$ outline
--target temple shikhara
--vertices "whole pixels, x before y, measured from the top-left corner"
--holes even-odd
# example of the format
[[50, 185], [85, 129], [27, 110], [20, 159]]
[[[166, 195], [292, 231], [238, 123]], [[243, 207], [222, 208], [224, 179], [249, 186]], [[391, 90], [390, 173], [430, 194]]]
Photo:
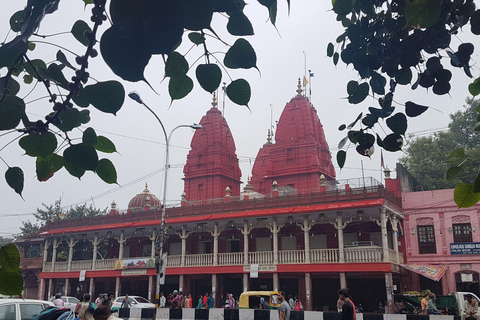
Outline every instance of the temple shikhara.
[[[385, 180], [381, 182], [369, 177], [338, 180], [321, 120], [321, 109], [316, 109], [302, 91], [300, 82], [294, 95], [285, 106], [274, 132], [268, 131], [264, 146], [253, 146], [259, 150], [251, 172], [241, 172], [234, 137], [214, 98], [211, 107], [199, 122], [203, 127], [194, 133], [184, 169], [184, 192], [177, 196], [182, 205], [166, 208], [167, 239], [163, 250], [168, 253], [165, 277], [160, 290], [167, 294], [175, 290], [191, 293], [193, 297], [210, 292], [214, 292], [217, 306], [222, 306], [221, 297], [228, 292], [237, 297], [245, 290], [284, 290], [287, 294], [298, 295], [306, 310], [336, 310], [337, 290], [346, 286], [353, 292], [356, 306], [360, 304], [366, 312], [377, 311], [380, 303], [393, 309], [393, 294], [427, 287], [438, 293], [467, 289], [478, 294], [478, 274], [480, 259], [468, 255], [463, 259], [442, 259], [441, 255], [451, 255], [449, 245], [461, 241], [480, 242], [477, 208], [465, 211], [457, 210], [443, 202], [428, 208], [422, 207], [422, 199], [412, 195], [409, 174], [398, 164], [396, 170], [397, 178], [390, 178], [390, 170], [385, 170]], [[132, 196], [127, 208], [118, 209], [114, 202], [109, 215], [89, 218], [48, 222], [38, 233], [15, 241], [21, 250], [21, 266], [25, 279], [25, 297], [45, 299], [59, 292], [69, 296], [88, 291], [94, 296], [111, 291], [117, 295], [140, 295], [153, 300], [155, 295], [155, 241], [159, 233], [163, 203], [145, 186], [143, 192]], [[432, 265], [438, 279], [432, 280], [407, 269], [410, 257], [418, 265]], [[457, 233], [469, 233], [470, 237], [457, 237]]]

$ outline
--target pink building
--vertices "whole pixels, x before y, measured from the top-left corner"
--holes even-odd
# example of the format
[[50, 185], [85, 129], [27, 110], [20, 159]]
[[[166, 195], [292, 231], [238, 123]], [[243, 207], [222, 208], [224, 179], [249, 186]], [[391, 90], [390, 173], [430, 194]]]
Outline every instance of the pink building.
[[480, 232], [479, 225], [480, 205], [459, 209], [453, 200], [453, 189], [403, 193], [404, 232], [406, 243], [406, 254], [408, 265], [432, 265], [438, 268], [446, 268], [445, 275], [437, 282], [416, 274], [411, 277], [411, 282], [406, 289], [413, 290], [420, 290], [429, 289], [438, 294], [445, 294], [456, 291], [469, 291], [479, 295], [480, 247]]

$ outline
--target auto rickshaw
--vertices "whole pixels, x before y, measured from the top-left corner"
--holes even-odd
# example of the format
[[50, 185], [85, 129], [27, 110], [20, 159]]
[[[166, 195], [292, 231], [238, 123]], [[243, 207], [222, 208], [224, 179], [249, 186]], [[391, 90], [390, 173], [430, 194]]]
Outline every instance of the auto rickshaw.
[[278, 298], [278, 291], [246, 291], [241, 294], [239, 300], [239, 308], [248, 309], [277, 309], [280, 305]]

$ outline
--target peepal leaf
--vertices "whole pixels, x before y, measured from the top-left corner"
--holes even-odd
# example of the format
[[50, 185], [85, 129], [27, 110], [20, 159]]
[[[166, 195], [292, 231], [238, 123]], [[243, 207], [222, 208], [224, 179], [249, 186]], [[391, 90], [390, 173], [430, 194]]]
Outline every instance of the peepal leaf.
[[235, 103], [240, 105], [244, 105], [248, 107], [248, 102], [250, 101], [251, 93], [251, 89], [249, 84], [246, 80], [242, 79], [237, 79], [232, 82], [228, 85], [226, 89], [227, 95], [231, 101]]
[[402, 135], [404, 135], [407, 129], [407, 120], [406, 116], [402, 113], [397, 113], [391, 117], [386, 120], [386, 123], [389, 128], [395, 133]]
[[20, 256], [18, 248], [13, 244], [7, 244], [7, 245], [0, 247], [0, 294], [11, 295], [21, 295], [23, 288], [23, 279], [21, 271], [19, 267], [20, 260]]
[[15, 96], [7, 95], [5, 99], [0, 102], [0, 130], [8, 130], [16, 128], [19, 123], [20, 123], [22, 115], [25, 113], [25, 104], [23, 100]]
[[67, 163], [75, 166], [81, 169], [95, 171], [98, 165], [98, 156], [96, 150], [91, 145], [84, 143], [79, 144], [71, 146], [64, 151], [63, 156], [66, 162], [66, 166], [67, 168]]
[[191, 78], [186, 75], [184, 75], [180, 77], [171, 78], [169, 82], [169, 94], [172, 100], [178, 100], [183, 98], [190, 93], [193, 88], [193, 82]]
[[204, 29], [210, 29], [210, 26], [213, 14], [213, 0], [184, 0], [185, 4], [185, 20], [184, 25], [185, 29], [188, 29], [194, 31], [198, 31]]
[[72, 35], [82, 44], [85, 46], [89, 46], [89, 40], [85, 36], [87, 31], [88, 32], [92, 32], [91, 28], [89, 26], [86, 22], [82, 20], [77, 20], [74, 24], [71, 30]]
[[410, 117], [415, 117], [420, 115], [425, 112], [428, 108], [427, 106], [423, 106], [412, 102], [411, 101], [407, 101], [405, 104], [406, 115]]
[[342, 150], [341, 150], [339, 151], [338, 151], [336, 156], [337, 160], [337, 163], [341, 170], [343, 168], [346, 160], [346, 151]]
[[442, 2], [435, 0], [410, 0], [406, 1], [405, 8], [405, 13], [406, 25], [409, 27], [413, 27], [428, 28], [432, 26], [439, 20], [442, 9]]
[[57, 140], [54, 134], [50, 132], [44, 133], [32, 133], [25, 136], [20, 139], [19, 142], [20, 147], [22, 147], [29, 156], [36, 157], [46, 157], [53, 153], [57, 146]]
[[253, 27], [247, 16], [242, 11], [238, 10], [229, 13], [229, 21], [227, 25], [227, 30], [231, 35], [240, 36], [245, 36], [254, 35]]
[[474, 186], [463, 182], [456, 184], [454, 191], [454, 200], [455, 202], [459, 208], [465, 208], [470, 207], [474, 205], [480, 201], [480, 193], [474, 191]]
[[353, 104], [357, 104], [363, 101], [368, 95], [369, 91], [369, 87], [368, 83], [365, 82], [361, 84], [357, 84], [359, 82], [351, 80], [347, 85], [347, 90], [349, 103]]
[[115, 168], [113, 164], [110, 160], [106, 159], [101, 159], [98, 163], [98, 165], [95, 171], [96, 171], [97, 175], [105, 182], [110, 184], [117, 183], [117, 173]]
[[257, 60], [256, 54], [252, 46], [246, 39], [240, 38], [234, 44], [227, 52], [224, 59], [224, 65], [229, 68], [233, 69], [244, 68], [242, 69], [256, 68], [256, 64]]
[[89, 102], [91, 104], [96, 108], [102, 112], [115, 114], [119, 111], [123, 104], [125, 96], [124, 86], [120, 82], [114, 81], [106, 81], [104, 82], [99, 82], [93, 85], [86, 86], [83, 91], [83, 94]]
[[196, 69], [196, 76], [197, 80], [202, 88], [208, 92], [212, 93], [219, 87], [222, 77], [222, 73], [218, 65], [214, 64], [199, 64]]
[[188, 63], [184, 56], [177, 52], [172, 52], [168, 57], [168, 58], [165, 65], [165, 76], [168, 77], [174, 78], [175, 77], [181, 77], [185, 75], [186, 75], [187, 71], [188, 71], [189, 67]]
[[106, 153], [112, 153], [117, 151], [115, 146], [113, 142], [107, 138], [103, 136], [97, 136], [97, 144], [93, 147], [97, 150]]
[[22, 169], [18, 167], [10, 167], [5, 173], [5, 178], [8, 185], [17, 193], [21, 196], [21, 194], [23, 190], [24, 184], [24, 175]]

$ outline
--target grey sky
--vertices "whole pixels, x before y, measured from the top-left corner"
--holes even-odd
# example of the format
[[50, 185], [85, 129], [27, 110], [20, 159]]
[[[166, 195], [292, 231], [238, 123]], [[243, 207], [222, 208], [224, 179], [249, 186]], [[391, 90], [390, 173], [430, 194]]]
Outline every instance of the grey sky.
[[[371, 96], [359, 105], [350, 105], [345, 98], [347, 81], [358, 80], [357, 74], [341, 62], [335, 67], [331, 59], [325, 56], [328, 42], [333, 42], [342, 31], [341, 25], [335, 21], [335, 15], [331, 10], [331, 1], [292, 1], [290, 16], [287, 15], [287, 1], [279, 1], [277, 25], [278, 33], [268, 20], [268, 11], [256, 1], [248, 1], [245, 11], [253, 24], [256, 36], [247, 38], [256, 50], [259, 70], [229, 70], [231, 78], [246, 78], [253, 87], [249, 110], [225, 100], [225, 117], [234, 136], [244, 182], [250, 174], [256, 154], [265, 141], [273, 113], [273, 124], [279, 117], [286, 103], [294, 96], [298, 77], [303, 77], [305, 66], [305, 51], [307, 60], [306, 68], [316, 74], [312, 81], [312, 102], [318, 111], [334, 161], [338, 143], [345, 135], [337, 130], [341, 124], [353, 121], [360, 112], [366, 112], [368, 107], [378, 105]], [[128, 99], [116, 117], [91, 110], [92, 120], [88, 125], [115, 142], [119, 154], [102, 155], [116, 164], [119, 186], [106, 184], [91, 172], [87, 172], [81, 181], [69, 175], [63, 169], [47, 182], [38, 182], [35, 177], [34, 159], [22, 155], [24, 151], [15, 143], [0, 151], [0, 155], [11, 166], [21, 166], [25, 173], [24, 201], [9, 188], [2, 177], [0, 185], [0, 236], [9, 236], [17, 231], [23, 220], [35, 220], [31, 214], [44, 203], [49, 205], [61, 197], [63, 206], [95, 202], [96, 208], [106, 208], [114, 199], [120, 209], [126, 209], [129, 200], [136, 194], [142, 192], [146, 181], [152, 194], [160, 195], [163, 177], [164, 141], [160, 126], [152, 115], [138, 104]], [[197, 123], [211, 106], [211, 95], [201, 89], [196, 82], [192, 93], [169, 108], [168, 81], [161, 82], [163, 75], [163, 63], [160, 57], [154, 57], [144, 75], [160, 95], [155, 94], [145, 83], [123, 82], [126, 92], [136, 90], [162, 120], [168, 132], [177, 125]], [[439, 96], [420, 88], [413, 92], [408, 87], [398, 87], [395, 99], [398, 110], [404, 110], [402, 104], [409, 100], [434, 107], [439, 111], [428, 110], [426, 114], [418, 119], [409, 120], [408, 132], [420, 134], [445, 128], [449, 121], [449, 114], [461, 108], [468, 94], [467, 85], [472, 81], [458, 70], [452, 70], [453, 74], [451, 95]], [[173, 134], [167, 195], [167, 204], [178, 203], [183, 187], [183, 169], [193, 132], [189, 129], [179, 129]], [[82, 0], [64, 0], [55, 14], [47, 16], [38, 33], [45, 34], [68, 31], [77, 19], [89, 20], [89, 10], [84, 13]], [[363, 176], [360, 169], [362, 160], [366, 175], [380, 180], [380, 153], [378, 148], [372, 159], [361, 157], [351, 148], [348, 153], [346, 167], [341, 171], [336, 167], [338, 179], [357, 178]], [[0, 16], [0, 37], [6, 37], [9, 27], [8, 20], [14, 12], [23, 8], [26, 1], [3, 1]], [[105, 65], [100, 56], [90, 62], [89, 73], [97, 80], [119, 79]], [[80, 53], [85, 49], [70, 34], [39, 40], [54, 42]], [[232, 44], [236, 39], [225, 32], [226, 17], [217, 14], [212, 25], [225, 42]], [[50, 107], [45, 99], [27, 106], [30, 116], [46, 114]], [[34, 54], [45, 52], [44, 58], [46, 62], [52, 61], [58, 48], [38, 43]], [[222, 61], [226, 48], [208, 37], [207, 44], [218, 60]], [[384, 152], [385, 163], [393, 170], [401, 152], [392, 153]], [[203, 53], [202, 48], [195, 48], [186, 57], [191, 63]], [[44, 91], [39, 88], [25, 100], [29, 101], [44, 95]], [[179, 51], [184, 54], [191, 45], [186, 37]], [[0, 137], [1, 147], [13, 139], [14, 135]], [[461, 40], [453, 38], [451, 47], [456, 50]], [[223, 94], [219, 92], [219, 109], [223, 106]], [[472, 56], [473, 61], [478, 61], [478, 48]], [[467, 34], [460, 34], [461, 39], [473, 39]], [[478, 67], [474, 67], [473, 74], [478, 77]], [[195, 66], [188, 73], [193, 79]], [[2, 175], [7, 168], [2, 164], [0, 171]], [[222, 81], [231, 82], [225, 75]], [[70, 61], [75, 60], [65, 52]]]

